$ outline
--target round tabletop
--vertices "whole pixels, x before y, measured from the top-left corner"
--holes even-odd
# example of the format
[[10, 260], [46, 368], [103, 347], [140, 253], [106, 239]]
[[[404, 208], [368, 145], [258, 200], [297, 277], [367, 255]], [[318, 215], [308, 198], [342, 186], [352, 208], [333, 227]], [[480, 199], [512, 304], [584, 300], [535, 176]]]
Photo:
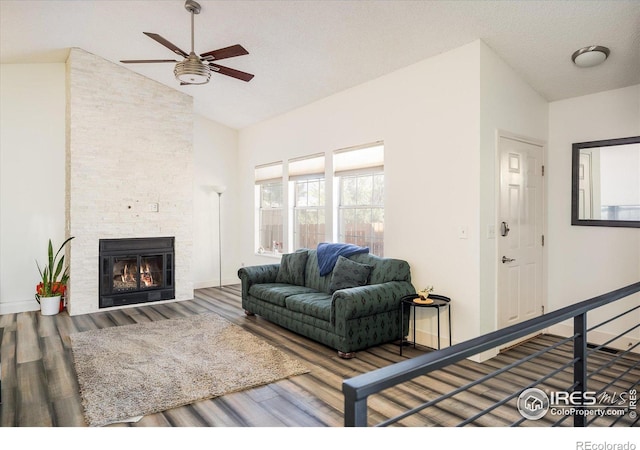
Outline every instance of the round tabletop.
[[401, 300], [402, 303], [418, 307], [437, 307], [437, 308], [448, 305], [452, 301], [448, 297], [436, 294], [431, 294], [427, 297], [434, 301], [430, 303], [422, 303], [416, 302], [413, 300], [420, 298], [418, 294], [411, 294], [402, 297]]

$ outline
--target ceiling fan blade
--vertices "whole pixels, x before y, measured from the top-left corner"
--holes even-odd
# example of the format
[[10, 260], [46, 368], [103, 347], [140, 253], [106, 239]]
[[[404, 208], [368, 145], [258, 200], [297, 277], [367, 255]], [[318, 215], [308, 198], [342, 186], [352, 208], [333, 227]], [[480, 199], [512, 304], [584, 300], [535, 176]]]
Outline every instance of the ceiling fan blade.
[[234, 57], [248, 54], [248, 51], [240, 45], [237, 44], [235, 45], [220, 49], [207, 52], [200, 55], [203, 59], [208, 61], [224, 59]]
[[169, 41], [157, 34], [148, 32], [143, 32], [144, 34], [153, 39], [162, 45], [166, 47], [175, 53], [185, 58], [189, 55], [188, 54]]
[[234, 69], [218, 65], [213, 63], [209, 63], [209, 67], [210, 67], [212, 71], [216, 72], [235, 78], [239, 79], [246, 82], [250, 81], [254, 76], [254, 75]]
[[175, 63], [179, 61], [174, 60], [170, 60], [166, 59], [167, 60], [122, 60], [119, 62], [127, 64], [136, 63], [164, 63], [171, 62]]

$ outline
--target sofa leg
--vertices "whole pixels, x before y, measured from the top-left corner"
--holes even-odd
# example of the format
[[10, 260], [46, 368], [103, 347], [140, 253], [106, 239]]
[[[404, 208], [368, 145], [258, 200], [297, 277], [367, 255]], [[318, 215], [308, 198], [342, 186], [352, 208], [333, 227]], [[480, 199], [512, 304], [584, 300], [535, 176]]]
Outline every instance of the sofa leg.
[[250, 316], [254, 316], [255, 314], [247, 310], [244, 310], [245, 315]]
[[343, 359], [351, 359], [355, 357], [355, 352], [346, 352], [338, 351], [338, 356]]

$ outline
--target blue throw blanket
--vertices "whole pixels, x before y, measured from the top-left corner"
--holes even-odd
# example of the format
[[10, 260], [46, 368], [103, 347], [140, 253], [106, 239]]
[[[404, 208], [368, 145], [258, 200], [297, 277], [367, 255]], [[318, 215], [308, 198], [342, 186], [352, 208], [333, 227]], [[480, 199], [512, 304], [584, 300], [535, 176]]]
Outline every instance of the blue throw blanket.
[[369, 253], [369, 248], [357, 246], [353, 244], [337, 243], [319, 243], [317, 247], [317, 256], [320, 273], [320, 276], [326, 276], [332, 271], [339, 257], [340, 256], [347, 257], [355, 254], [364, 253]]

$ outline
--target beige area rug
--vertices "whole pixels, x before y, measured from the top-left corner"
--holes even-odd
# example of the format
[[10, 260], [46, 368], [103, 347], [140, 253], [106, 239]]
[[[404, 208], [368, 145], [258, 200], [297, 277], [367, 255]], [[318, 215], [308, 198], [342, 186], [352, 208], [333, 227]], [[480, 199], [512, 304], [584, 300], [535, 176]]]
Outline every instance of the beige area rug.
[[72, 349], [87, 425], [101, 426], [156, 412], [245, 389], [270, 383], [285, 378], [309, 372], [299, 361], [216, 314], [205, 314], [191, 317], [116, 327], [70, 334]]

